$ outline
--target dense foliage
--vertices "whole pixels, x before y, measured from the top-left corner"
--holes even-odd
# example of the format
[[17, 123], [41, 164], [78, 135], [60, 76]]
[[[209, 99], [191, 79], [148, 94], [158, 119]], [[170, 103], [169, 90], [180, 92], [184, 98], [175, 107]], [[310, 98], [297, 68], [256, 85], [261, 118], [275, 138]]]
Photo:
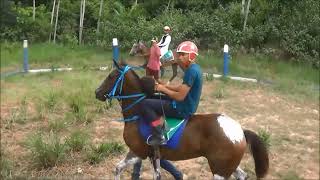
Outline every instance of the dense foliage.
[[[315, 0], [298, 1], [294, 0], [255, 0], [251, 2], [246, 28], [243, 28], [245, 15], [241, 11], [242, 7], [241, 0], [229, 0], [221, 1], [205, 0], [201, 1], [195, 0], [154, 0], [150, 1], [144, 0], [137, 1], [129, 0], [103, 0], [103, 4], [99, 31], [97, 31], [100, 4], [102, 0], [86, 0], [83, 35], [83, 44], [110, 47], [111, 39], [116, 36], [120, 41], [121, 46], [126, 48], [130, 47], [134, 40], [140, 39], [147, 40], [154, 36], [161, 36], [163, 26], [168, 25], [173, 28], [172, 35], [173, 39], [172, 48], [182, 41], [188, 39], [195, 41], [203, 49], [211, 49], [218, 52], [225, 43], [230, 45], [233, 51], [246, 52], [258, 52], [307, 63], [311, 63], [319, 68], [319, 47], [320, 33], [319, 2]], [[33, 2], [18, 0], [1, 0], [2, 14], [2, 26], [0, 32], [1, 39], [8, 41], [20, 41], [27, 38], [30, 42], [41, 42], [48, 41], [50, 32], [55, 28], [50, 23], [53, 4], [54, 0], [35, 0], [36, 4], [35, 19], [33, 19]], [[79, 32], [80, 5], [82, 0], [62, 0], [60, 5], [56, 39], [58, 43], [78, 44]]]

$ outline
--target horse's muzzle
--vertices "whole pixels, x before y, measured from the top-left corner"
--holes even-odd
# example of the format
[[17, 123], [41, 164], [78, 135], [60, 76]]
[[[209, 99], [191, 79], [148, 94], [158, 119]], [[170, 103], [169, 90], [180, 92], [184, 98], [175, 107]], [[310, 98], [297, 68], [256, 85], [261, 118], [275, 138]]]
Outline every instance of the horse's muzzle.
[[103, 94], [99, 88], [95, 90], [96, 99], [97, 99], [101, 101], [106, 101], [107, 98], [106, 97], [104, 93]]

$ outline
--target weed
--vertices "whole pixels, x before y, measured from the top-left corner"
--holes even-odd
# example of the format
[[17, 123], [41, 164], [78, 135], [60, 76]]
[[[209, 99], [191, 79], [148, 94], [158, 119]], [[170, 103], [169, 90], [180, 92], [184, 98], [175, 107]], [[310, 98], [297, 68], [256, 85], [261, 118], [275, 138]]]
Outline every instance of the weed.
[[214, 79], [213, 74], [206, 74], [205, 77], [207, 81], [213, 81]]
[[46, 116], [46, 109], [44, 105], [45, 104], [39, 103], [37, 103], [36, 106], [36, 113], [37, 113], [34, 119], [35, 120], [45, 120]]
[[65, 154], [66, 147], [64, 143], [60, 143], [60, 138], [55, 134], [51, 131], [49, 135], [48, 139], [44, 139], [43, 134], [38, 133], [27, 139], [27, 148], [29, 148], [31, 152], [31, 156], [35, 164], [40, 168], [47, 168], [55, 166], [59, 162], [63, 161]]
[[12, 164], [7, 158], [4, 153], [2, 149], [1, 150], [0, 159], [1, 175], [0, 174], [1, 179], [11, 179], [12, 177], [12, 169], [13, 165]]
[[66, 145], [68, 145], [72, 151], [81, 151], [84, 147], [85, 146], [88, 139], [88, 134], [81, 132], [83, 131], [78, 130], [74, 132], [66, 139]]
[[49, 130], [51, 131], [58, 132], [62, 130], [63, 128], [64, 130], [66, 126], [66, 122], [63, 121], [58, 119], [53, 119], [55, 120], [50, 120], [49, 123]]
[[223, 86], [219, 88], [214, 92], [214, 97], [218, 99], [222, 99], [226, 97], [226, 92], [224, 86]]
[[54, 110], [56, 106], [58, 101], [58, 97], [57, 93], [56, 93], [52, 91], [50, 92], [49, 93], [46, 98], [45, 105], [48, 109], [50, 111], [54, 111]]
[[271, 144], [271, 137], [270, 132], [269, 134], [266, 130], [262, 129], [259, 129], [258, 131], [258, 135], [266, 146], [268, 150], [270, 148]]
[[91, 148], [87, 156], [88, 159], [91, 164], [96, 164], [100, 162], [106, 157], [113, 155], [119, 154], [124, 152], [125, 148], [124, 149], [124, 145], [121, 144], [116, 142], [112, 142], [110, 143], [103, 143], [97, 146], [91, 146]]

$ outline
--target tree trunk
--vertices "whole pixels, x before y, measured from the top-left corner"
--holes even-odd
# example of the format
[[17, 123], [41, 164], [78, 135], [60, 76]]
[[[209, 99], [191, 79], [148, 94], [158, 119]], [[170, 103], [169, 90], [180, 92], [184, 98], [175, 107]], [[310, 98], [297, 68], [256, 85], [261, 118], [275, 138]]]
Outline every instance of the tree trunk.
[[247, 20], [249, 12], [250, 4], [251, 4], [251, 0], [248, 0], [247, 8], [246, 11], [244, 23], [243, 27], [243, 31], [245, 31]]
[[56, 13], [56, 17], [55, 21], [56, 19], [55, 24], [54, 37], [53, 41], [55, 44], [56, 40], [55, 42], [56, 38], [56, 34], [57, 28], [58, 19], [59, 15], [58, 17], [59, 12], [60, 0], [58, 0], [57, 8]]
[[169, 0], [168, 5], [167, 3], [166, 11], [168, 11], [171, 3], [171, 0]]
[[245, 0], [242, 0], [241, 13], [241, 15], [244, 15], [245, 11]]
[[49, 42], [51, 42], [52, 30], [52, 26], [54, 17], [55, 7], [56, 0], [54, 0], [52, 9], [51, 18], [50, 25], [50, 29]]
[[83, 24], [84, 17], [85, 11], [85, 0], [83, 0], [81, 1], [80, 16], [80, 21], [79, 25], [80, 23], [79, 29], [80, 27], [79, 32], [79, 46], [82, 42], [82, 38]]
[[33, 21], [35, 21], [35, 0], [33, 0]]
[[102, 14], [103, 0], [101, 0], [100, 3], [99, 15], [98, 19], [97, 28], [97, 34], [99, 34], [99, 29], [100, 31], [99, 27], [100, 29], [100, 19]]

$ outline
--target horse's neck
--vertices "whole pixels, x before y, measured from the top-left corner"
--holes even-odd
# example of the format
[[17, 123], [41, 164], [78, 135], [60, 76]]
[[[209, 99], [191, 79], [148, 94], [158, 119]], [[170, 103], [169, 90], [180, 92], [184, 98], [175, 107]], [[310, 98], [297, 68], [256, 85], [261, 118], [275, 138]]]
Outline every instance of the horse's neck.
[[148, 48], [148, 47], [144, 45], [144, 48], [142, 48], [142, 54], [145, 58], [149, 58], [150, 54], [150, 49], [152, 48]]
[[[133, 72], [127, 72], [130, 74], [126, 75], [126, 79], [124, 81], [125, 83], [123, 87], [123, 95], [129, 95], [142, 94], [142, 91], [140, 87], [139, 80], [135, 78]], [[139, 103], [137, 103], [123, 113], [124, 118], [130, 118], [136, 115], [137, 115]], [[135, 97], [133, 98], [127, 98], [122, 100], [121, 102], [121, 106], [122, 110], [123, 110], [136, 102], [140, 97]]]

